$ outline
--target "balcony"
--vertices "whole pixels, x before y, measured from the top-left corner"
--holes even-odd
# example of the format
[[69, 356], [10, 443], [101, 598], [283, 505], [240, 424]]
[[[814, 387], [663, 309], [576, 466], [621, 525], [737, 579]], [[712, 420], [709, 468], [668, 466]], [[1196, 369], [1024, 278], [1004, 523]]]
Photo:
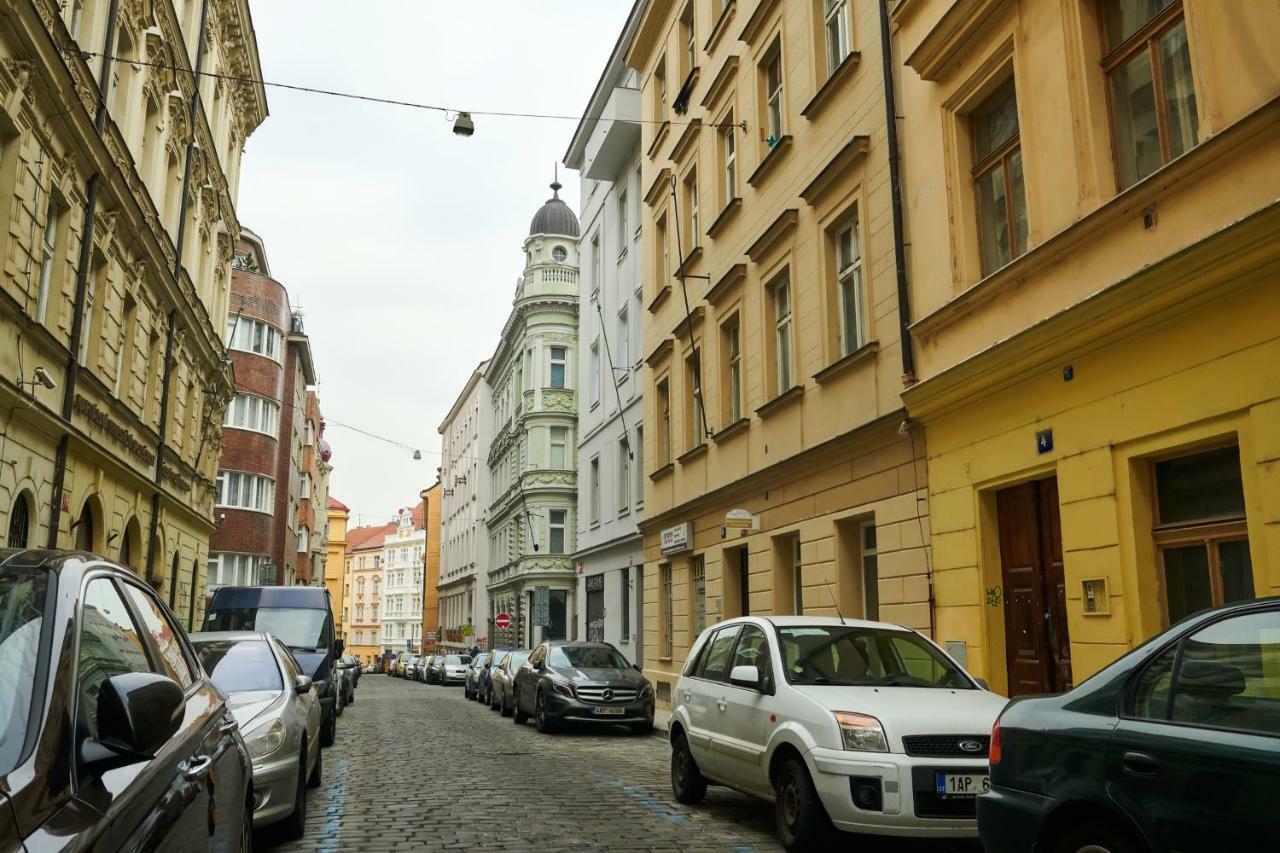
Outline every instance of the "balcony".
[[639, 141], [641, 133], [641, 102], [639, 89], [615, 86], [586, 145], [584, 176], [594, 180], [612, 181], [628, 164], [632, 150]]

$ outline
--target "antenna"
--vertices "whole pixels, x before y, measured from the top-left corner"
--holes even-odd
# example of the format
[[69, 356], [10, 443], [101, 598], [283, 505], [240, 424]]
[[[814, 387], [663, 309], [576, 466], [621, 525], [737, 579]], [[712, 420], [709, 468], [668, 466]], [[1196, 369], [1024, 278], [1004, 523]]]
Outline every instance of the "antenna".
[[836, 598], [831, 590], [831, 584], [829, 580], [827, 580], [825, 585], [829, 595], [831, 597], [832, 601], [842, 625], [843, 626], [847, 624], [841, 612]]

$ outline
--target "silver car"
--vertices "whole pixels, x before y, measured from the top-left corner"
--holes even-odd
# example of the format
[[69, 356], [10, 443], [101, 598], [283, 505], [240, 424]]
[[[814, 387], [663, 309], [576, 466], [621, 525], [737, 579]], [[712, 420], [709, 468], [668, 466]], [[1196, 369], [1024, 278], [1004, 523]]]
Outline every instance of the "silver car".
[[240, 729], [253, 762], [254, 804], [254, 828], [287, 820], [286, 833], [292, 838], [302, 837], [306, 824], [306, 787], [319, 787], [322, 771], [320, 735], [321, 708], [311, 682], [288, 649], [272, 634], [249, 632], [205, 632], [190, 635], [203, 666], [213, 682], [228, 698], [228, 705]]
[[491, 669], [491, 683], [490, 708], [501, 712], [502, 716], [511, 716], [514, 709], [513, 679], [516, 671], [529, 657], [531, 650], [521, 649], [501, 654], [497, 665]]

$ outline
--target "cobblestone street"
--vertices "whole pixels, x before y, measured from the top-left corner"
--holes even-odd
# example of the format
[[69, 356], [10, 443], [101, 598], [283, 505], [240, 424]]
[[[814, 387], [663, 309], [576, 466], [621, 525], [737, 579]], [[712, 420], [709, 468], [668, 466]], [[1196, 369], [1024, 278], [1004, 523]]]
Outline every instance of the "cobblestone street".
[[[354, 703], [339, 720], [337, 744], [324, 752], [324, 785], [310, 793], [307, 834], [299, 842], [281, 843], [273, 832], [261, 833], [259, 849], [282, 851], [449, 850], [500, 851], [606, 850], [611, 851], [779, 851], [774, 834], [772, 806], [722, 788], [711, 788], [703, 804], [690, 808], [675, 803], [671, 796], [667, 747], [661, 736], [635, 736], [623, 731], [578, 730], [546, 737], [463, 698], [461, 688], [430, 686], [373, 675], [363, 678]], [[916, 849], [869, 839], [857, 839], [858, 849]]]

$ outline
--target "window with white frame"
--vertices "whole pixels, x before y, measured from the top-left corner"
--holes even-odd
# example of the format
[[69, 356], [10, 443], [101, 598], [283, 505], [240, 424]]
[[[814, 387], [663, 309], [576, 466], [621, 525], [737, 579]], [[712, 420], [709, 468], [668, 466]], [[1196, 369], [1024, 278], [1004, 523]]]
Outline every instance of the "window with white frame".
[[233, 471], [221, 471], [217, 474], [215, 503], [219, 506], [248, 509], [263, 512], [272, 512], [274, 500], [274, 481], [270, 478], [260, 475]]
[[275, 401], [249, 394], [237, 393], [227, 408], [224, 418], [224, 427], [231, 427], [256, 431], [271, 435], [276, 435], [280, 410], [280, 405]]
[[618, 448], [617, 505], [619, 514], [629, 513], [631, 500], [631, 479], [632, 475], [630, 450], [626, 437], [619, 440]]
[[630, 357], [630, 331], [629, 310], [624, 296], [617, 317], [617, 362], [622, 366], [614, 378], [618, 383], [629, 377]]
[[689, 242], [690, 252], [700, 244], [699, 211], [697, 176], [697, 172], [693, 169], [685, 180], [685, 204], [688, 212]]
[[566, 388], [567, 354], [567, 348], [562, 346], [551, 346], [550, 351], [550, 388]]
[[859, 239], [859, 220], [856, 208], [849, 222], [837, 231], [835, 247], [836, 271], [841, 323], [841, 355], [846, 356], [860, 348], [866, 341], [862, 287], [862, 264]]
[[785, 271], [775, 282], [772, 288], [772, 297], [775, 338], [775, 371], [776, 393], [781, 395], [794, 385], [793, 366], [793, 322], [789, 275]]
[[299, 528], [297, 550], [300, 552], [306, 552], [310, 550], [310, 529], [305, 525]]
[[552, 554], [564, 554], [566, 550], [566, 525], [567, 511], [562, 509], [551, 509], [548, 514], [549, 525], [548, 552]]
[[602, 258], [599, 231], [592, 237], [590, 246], [592, 271], [591, 290], [595, 294], [601, 287], [603, 276]]
[[212, 587], [229, 586], [255, 586], [261, 583], [261, 571], [265, 558], [260, 555], [225, 553], [211, 553], [209, 559], [208, 585]]
[[568, 456], [567, 451], [568, 427], [552, 427], [549, 429], [550, 439], [549, 468], [561, 470], [567, 468]]
[[601, 394], [601, 379], [603, 370], [600, 339], [596, 338], [591, 344], [589, 358], [589, 369], [590, 373], [588, 380], [590, 384], [589, 391], [589, 401], [592, 406], [598, 405]]
[[851, 52], [850, 36], [851, 31], [850, 20], [849, 0], [824, 0], [824, 25], [827, 60], [827, 74], [831, 75]]
[[775, 47], [764, 62], [766, 128], [767, 134], [766, 143], [771, 149], [785, 133], [784, 123], [783, 77], [781, 51], [780, 47]]
[[723, 350], [725, 361], [725, 374], [727, 382], [727, 400], [726, 424], [734, 424], [743, 417], [742, 402], [742, 372], [741, 329], [739, 317], [736, 313], [725, 325], [723, 333]]
[[721, 141], [724, 184], [723, 188], [725, 205], [737, 198], [737, 182], [736, 141], [734, 119], [734, 115], [731, 110], [727, 115], [720, 131], [721, 135]]
[[281, 334], [279, 330], [263, 321], [245, 316], [240, 315], [230, 317], [227, 322], [227, 348], [254, 353], [279, 361], [281, 357]]
[[601, 498], [600, 461], [598, 456], [590, 460], [589, 482], [590, 520], [593, 525], [599, 524], [601, 517]]
[[628, 219], [629, 213], [627, 188], [623, 187], [617, 194], [617, 206], [619, 255], [625, 255], [630, 241], [628, 232], [629, 228]]
[[34, 318], [37, 323], [44, 323], [51, 287], [51, 281], [55, 263], [55, 246], [61, 218], [61, 209], [55, 198], [50, 196], [46, 213], [46, 220], [42, 243], [42, 259], [38, 285], [37, 300]]
[[633, 466], [636, 478], [636, 491], [635, 500], [638, 507], [644, 506], [644, 479], [645, 475], [644, 460], [644, 437], [642, 425], [637, 425], [635, 431], [635, 440], [632, 446], [634, 455]]

